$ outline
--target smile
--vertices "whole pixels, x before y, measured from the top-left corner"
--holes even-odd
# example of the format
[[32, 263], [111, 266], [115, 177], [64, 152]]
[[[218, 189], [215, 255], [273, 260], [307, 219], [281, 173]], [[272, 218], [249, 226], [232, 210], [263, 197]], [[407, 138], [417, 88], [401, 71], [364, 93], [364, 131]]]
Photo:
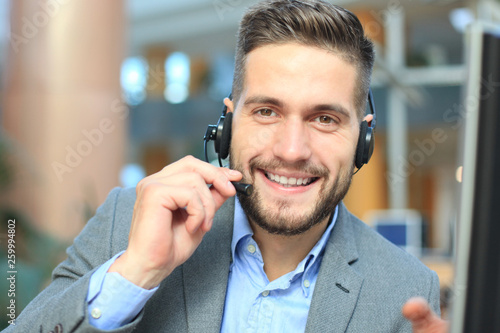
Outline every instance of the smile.
[[270, 173], [271, 172], [265, 172], [266, 177], [273, 182], [277, 183], [285, 187], [289, 187], [306, 186], [312, 183], [318, 179], [318, 177], [299, 178], [282, 176]]

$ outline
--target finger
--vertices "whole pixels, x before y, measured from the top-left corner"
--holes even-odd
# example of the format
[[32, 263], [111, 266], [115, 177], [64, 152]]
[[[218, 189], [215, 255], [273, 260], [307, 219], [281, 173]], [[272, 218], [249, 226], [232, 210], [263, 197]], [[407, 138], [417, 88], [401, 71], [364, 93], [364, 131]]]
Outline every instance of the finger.
[[164, 169], [155, 175], [160, 176], [167, 176], [185, 172], [192, 172], [200, 174], [204, 180], [206, 184], [212, 184], [221, 191], [223, 195], [228, 196], [229, 195], [226, 189], [226, 185], [227, 181], [239, 181], [242, 177], [240, 172], [226, 168], [221, 168], [195, 158], [191, 156], [188, 156], [164, 168]]
[[[144, 187], [138, 208], [134, 211], [133, 232], [131, 229], [127, 250], [130, 254], [128, 263], [134, 263], [135, 271], [142, 271], [145, 263], [150, 273], [148, 278], [147, 285], [153, 280], [152, 286], [156, 285], [170, 272], [189, 257], [199, 244], [205, 233], [199, 228], [205, 218], [205, 211], [198, 191], [190, 187], [169, 186], [159, 183], [150, 183]], [[140, 280], [141, 284], [145, 281]]]
[[199, 193], [203, 202], [208, 201], [213, 201], [212, 195], [204, 179], [200, 174], [191, 172], [183, 172], [172, 175], [160, 177], [156, 178], [156, 181], [171, 187], [187, 187], [191, 188]]
[[227, 189], [230, 192], [224, 193], [220, 192], [218, 187], [210, 186], [210, 188], [209, 189], [214, 200], [215, 206], [215, 210], [217, 211], [224, 203], [228, 198], [233, 196], [236, 195], [236, 190], [234, 186], [231, 182], [227, 182], [229, 183], [226, 183]]
[[[192, 184], [197, 187], [197, 188], [203, 196], [204, 200], [203, 201], [206, 206], [209, 213], [206, 220], [207, 222], [211, 220], [216, 212], [228, 198], [234, 196], [236, 193], [235, 186], [230, 182], [242, 179], [242, 174], [237, 171], [224, 168], [215, 168], [213, 173], [209, 175], [204, 175], [196, 173], [184, 173], [187, 176], [183, 177], [184, 174], [177, 174], [173, 175], [168, 179], [175, 178], [175, 183], [184, 184]], [[211, 184], [211, 186], [206, 186], [207, 184]]]
[[420, 297], [416, 297], [411, 299], [403, 306], [402, 311], [403, 315], [412, 323], [413, 333], [432, 333], [436, 332], [442, 333], [447, 332], [448, 324], [436, 315], [431, 309], [428, 304], [426, 300]]
[[211, 228], [211, 224], [217, 209], [215, 201], [211, 191], [205, 183], [203, 178], [199, 174], [186, 172], [166, 177], [158, 178], [158, 180], [173, 187], [186, 187], [191, 188], [199, 194], [205, 213], [205, 218], [203, 222], [202, 227], [205, 232]]
[[424, 323], [429, 320], [432, 316], [432, 312], [427, 303], [424, 299], [419, 297], [415, 297], [407, 301], [407, 302], [403, 307], [402, 311], [404, 316], [413, 323], [419, 324]]
[[211, 175], [203, 175], [197, 172], [185, 171], [173, 174], [166, 174], [158, 173], [142, 180], [138, 185], [138, 192], [140, 192], [144, 186], [150, 183], [162, 183], [166, 185], [190, 186], [197, 187], [200, 191], [200, 193], [208, 197], [212, 196], [210, 191], [208, 191], [207, 185], [211, 185], [216, 187], [223, 197], [235, 196], [234, 185], [229, 185], [232, 181], [236, 181], [242, 179], [242, 174], [237, 171], [225, 168], [214, 168]]
[[[172, 221], [172, 214], [176, 212], [179, 217], [179, 212], [184, 211], [185, 215], [183, 221], [188, 232], [192, 234], [197, 230], [205, 218], [206, 214], [201, 197], [202, 197], [197, 189], [187, 186], [172, 186], [166, 185], [160, 182], [150, 182], [142, 187], [139, 198], [136, 201], [138, 209], [133, 213], [138, 216], [133, 220], [147, 224], [157, 232], [163, 232], [172, 227], [169, 223], [163, 223]], [[134, 230], [140, 226], [133, 226]]]
[[[217, 167], [197, 159], [191, 156], [188, 156], [166, 167], [159, 172], [147, 177], [139, 182], [136, 189], [138, 198], [139, 198], [143, 188], [149, 184], [158, 182], [169, 185], [178, 185], [182, 186], [188, 184], [197, 188], [202, 196], [202, 201], [208, 213], [203, 224], [203, 230], [206, 231], [210, 230], [214, 214], [228, 198], [236, 194], [234, 187], [230, 182], [239, 180], [243, 177], [240, 172], [226, 168]], [[192, 178], [198, 180], [200, 176], [202, 178], [197, 185], [189, 180]], [[212, 184], [209, 191], [206, 184]]]
[[203, 170], [218, 169], [218, 167], [204, 161], [198, 159], [192, 156], [186, 156], [166, 166], [160, 171], [153, 175], [160, 175], [167, 176], [179, 173], [186, 172], [200, 172]]
[[203, 203], [202, 197], [197, 189], [190, 187], [177, 187], [167, 187], [171, 192], [163, 204], [164, 207], [173, 212], [178, 211], [178, 214], [184, 215], [184, 226], [187, 232], [192, 235], [198, 230], [205, 220], [207, 215], [206, 204]]

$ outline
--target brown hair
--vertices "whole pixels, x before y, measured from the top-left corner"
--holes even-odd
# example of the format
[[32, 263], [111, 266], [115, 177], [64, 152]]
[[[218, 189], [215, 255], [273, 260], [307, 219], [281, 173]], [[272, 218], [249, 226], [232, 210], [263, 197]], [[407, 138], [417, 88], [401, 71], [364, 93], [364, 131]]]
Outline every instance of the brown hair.
[[271, 44], [281, 44], [293, 42], [316, 47], [333, 52], [356, 67], [359, 81], [357, 90], [355, 94], [355, 104], [359, 120], [364, 116], [374, 58], [373, 44], [364, 34], [363, 28], [357, 17], [348, 10], [321, 0], [276, 0], [274, 1], [264, 1], [250, 8], [243, 17], [238, 33], [232, 93], [235, 103], [237, 103], [243, 90], [246, 58], [248, 53], [259, 47]]

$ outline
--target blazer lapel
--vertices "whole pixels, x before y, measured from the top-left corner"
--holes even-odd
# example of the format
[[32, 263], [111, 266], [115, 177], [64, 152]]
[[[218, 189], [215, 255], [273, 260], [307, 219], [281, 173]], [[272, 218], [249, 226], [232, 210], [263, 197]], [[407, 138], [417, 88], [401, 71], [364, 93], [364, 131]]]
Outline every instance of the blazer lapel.
[[234, 217], [234, 198], [229, 198], [216, 214], [212, 228], [205, 236], [202, 242], [193, 255], [183, 266], [183, 274], [188, 328], [188, 332], [220, 332], [220, 329], [224, 306], [231, 256], [231, 245]]
[[336, 223], [329, 241], [326, 246], [314, 292], [311, 304], [306, 328], [306, 332], [345, 332], [354, 311], [363, 282], [363, 277], [350, 266], [358, 259], [355, 237], [350, 222], [350, 214], [342, 203], [339, 206], [339, 212]]

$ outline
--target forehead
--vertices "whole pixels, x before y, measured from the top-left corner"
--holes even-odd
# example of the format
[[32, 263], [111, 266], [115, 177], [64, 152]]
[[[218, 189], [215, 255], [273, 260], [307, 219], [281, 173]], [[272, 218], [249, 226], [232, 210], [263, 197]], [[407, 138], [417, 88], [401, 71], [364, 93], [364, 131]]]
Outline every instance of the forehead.
[[347, 62], [340, 56], [328, 51], [315, 47], [292, 43], [287, 44], [261, 46], [251, 51], [247, 56], [245, 66], [245, 79], [242, 98], [257, 95], [265, 95], [285, 100], [291, 104], [304, 103], [308, 101], [327, 103], [340, 103], [355, 114], [354, 100], [357, 74], [355, 66]]

